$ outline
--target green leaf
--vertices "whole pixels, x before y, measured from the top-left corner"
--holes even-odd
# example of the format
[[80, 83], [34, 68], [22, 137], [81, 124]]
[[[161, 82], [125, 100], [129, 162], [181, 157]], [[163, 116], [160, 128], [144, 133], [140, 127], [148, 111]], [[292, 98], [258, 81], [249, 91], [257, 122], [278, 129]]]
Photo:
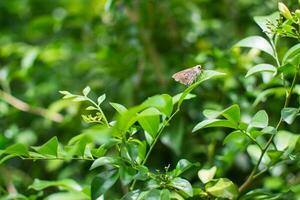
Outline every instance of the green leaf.
[[34, 147], [32, 147], [34, 150], [42, 155], [47, 156], [52, 156], [57, 157], [58, 145], [58, 140], [56, 136], [52, 138], [44, 144], [40, 146]]
[[177, 164], [175, 169], [171, 172], [172, 175], [176, 177], [180, 175], [190, 168], [196, 164], [194, 164], [185, 159], [180, 159], [182, 160], [179, 160]]
[[286, 123], [291, 124], [293, 123], [299, 112], [299, 109], [298, 108], [286, 107], [287, 108], [283, 108], [281, 111], [281, 117]]
[[28, 50], [27, 50], [26, 54], [24, 56], [21, 61], [21, 67], [25, 69], [27, 69], [31, 67], [32, 67], [33, 64], [39, 52], [40, 51], [36, 48], [32, 48]]
[[221, 115], [227, 119], [235, 124], [237, 124], [240, 120], [240, 109], [238, 105], [236, 104], [233, 105], [227, 108], [222, 111], [209, 110], [209, 109], [203, 111], [203, 115], [207, 118], [210, 119], [214, 119], [220, 116]]
[[97, 101], [99, 107], [106, 98], [106, 94], [102, 94], [104, 95], [99, 96], [97, 100]]
[[268, 149], [267, 154], [271, 160], [272, 164], [276, 164], [279, 160], [280, 162], [280, 157], [282, 156], [284, 152], [283, 151], [273, 150], [269, 150]]
[[201, 74], [199, 78], [195, 83], [191, 85], [187, 88], [185, 89], [180, 98], [178, 102], [177, 109], [179, 109], [182, 103], [186, 98], [188, 94], [200, 84], [205, 81], [216, 77], [224, 76], [225, 74], [223, 73], [211, 70], [204, 70]]
[[202, 169], [198, 171], [198, 176], [202, 183], [206, 184], [207, 183], [211, 180], [212, 180], [216, 173], [217, 169], [214, 165], [212, 168], [208, 169]]
[[268, 126], [268, 116], [266, 112], [267, 111], [261, 110], [257, 112], [251, 120], [250, 125], [252, 127], [260, 128], [264, 128]]
[[84, 88], [82, 92], [84, 96], [86, 96], [90, 93], [91, 89], [88, 85], [87, 87]]
[[28, 156], [29, 154], [28, 149], [24, 144], [18, 143], [16, 144], [14, 144], [6, 148], [3, 152], [4, 153], [13, 155], [18, 156]]
[[135, 190], [130, 192], [129, 192], [120, 199], [122, 200], [137, 200], [141, 192], [140, 190]]
[[91, 184], [91, 194], [92, 200], [96, 200], [97, 199], [102, 195], [106, 193], [115, 183], [119, 177], [119, 173], [118, 170], [109, 170], [111, 171], [106, 171], [101, 173], [94, 178]]
[[150, 107], [154, 107], [156, 108], [167, 116], [169, 117], [171, 115], [173, 108], [173, 102], [172, 97], [166, 94], [162, 94], [160, 95], [156, 95], [148, 98], [142, 105], [142, 106], [146, 108]]
[[259, 93], [256, 98], [253, 104], [255, 106], [260, 102], [264, 101], [266, 100], [268, 96], [272, 95], [276, 95], [276, 96], [280, 97], [284, 96], [286, 91], [284, 87], [275, 87], [277, 88], [272, 88], [264, 90], [264, 91]]
[[199, 123], [193, 128], [192, 132], [195, 132], [199, 130], [204, 128], [215, 127], [224, 127], [236, 129], [237, 128], [237, 124], [234, 123], [228, 120], [220, 119], [209, 119], [205, 120]]
[[295, 45], [286, 52], [282, 60], [282, 65], [284, 65], [292, 61], [295, 57], [300, 55], [300, 44], [297, 44]]
[[247, 136], [240, 131], [238, 130], [236, 131], [234, 131], [227, 135], [223, 141], [223, 145], [224, 144], [231, 142], [237, 145], [243, 145], [244, 142]]
[[273, 57], [275, 58], [275, 55], [272, 47], [268, 41], [267, 40], [260, 36], [250, 36], [240, 41], [236, 44], [233, 46], [241, 47], [245, 47], [254, 48], [258, 49], [267, 53]]
[[160, 194], [160, 198], [158, 199], [163, 200], [170, 200], [170, 191], [166, 189], [162, 189], [164, 190], [161, 190]]
[[194, 196], [193, 195], [193, 190], [191, 184], [186, 180], [178, 177], [176, 178], [175, 178], [171, 181], [170, 186], [179, 190], [190, 197]]
[[29, 186], [29, 189], [33, 189], [39, 191], [49, 187], [56, 187], [60, 189], [63, 189], [73, 191], [81, 191], [82, 189], [80, 185], [75, 181], [71, 179], [65, 179], [57, 181], [50, 181], [35, 179], [32, 185]]
[[[174, 105], [179, 102], [180, 98], [181, 97], [183, 93], [180, 93], [172, 97], [173, 105]], [[195, 98], [197, 96], [194, 94], [189, 94], [185, 96], [184, 100], [187, 100]]]
[[248, 77], [260, 72], [272, 72], [273, 74], [274, 75], [275, 75], [277, 71], [276, 67], [272, 66], [274, 65], [266, 64], [259, 64], [257, 65], [256, 65], [251, 68], [248, 71], [245, 77], [247, 78]]
[[121, 114], [127, 111], [127, 108], [124, 106], [120, 104], [116, 103], [110, 102], [110, 105], [120, 114]]
[[155, 137], [159, 129], [159, 125], [160, 121], [159, 115], [162, 114], [155, 108], [152, 107], [145, 110], [138, 114], [138, 121], [142, 128], [149, 133], [150, 133], [153, 138]]
[[137, 163], [141, 163], [144, 159], [146, 154], [146, 142], [144, 141], [142, 142], [138, 140], [135, 140], [131, 141], [127, 144], [126, 144], [129, 155], [131, 159]]
[[101, 157], [97, 159], [92, 163], [92, 164], [90, 168], [90, 170], [92, 170], [100, 166], [107, 165], [115, 165], [120, 163], [120, 159], [117, 157]]
[[221, 178], [213, 182], [211, 182], [205, 186], [207, 192], [213, 196], [215, 197], [229, 199], [237, 199], [237, 198], [239, 194], [237, 186], [231, 181], [229, 179], [223, 178]]

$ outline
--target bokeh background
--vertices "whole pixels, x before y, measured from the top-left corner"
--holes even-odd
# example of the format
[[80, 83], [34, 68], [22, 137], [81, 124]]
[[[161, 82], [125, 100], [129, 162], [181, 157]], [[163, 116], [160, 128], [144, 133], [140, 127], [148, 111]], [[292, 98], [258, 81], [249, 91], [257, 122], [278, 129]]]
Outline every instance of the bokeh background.
[[[253, 16], [268, 15], [277, 10], [277, 0], [161, 0], [40, 0], [0, 0], [0, 150], [18, 141], [30, 145], [39, 145], [56, 135], [63, 144], [90, 125], [82, 121], [81, 114], [84, 112], [81, 105], [62, 100], [58, 90], [65, 90], [78, 94], [87, 84], [92, 88], [95, 97], [105, 93], [109, 102], [118, 102], [128, 107], [140, 103], [149, 96], [160, 93], [177, 94], [185, 88], [171, 78], [172, 74], [185, 68], [200, 64], [206, 69], [214, 69], [228, 73], [226, 78], [207, 82], [195, 91], [197, 98], [187, 103], [165, 132], [150, 158], [149, 166], [160, 169], [169, 164], [172, 166], [181, 158], [199, 162], [204, 166], [216, 164], [222, 169], [220, 173], [239, 184], [251, 168], [249, 159], [234, 147], [226, 148], [222, 145], [222, 140], [226, 134], [226, 130], [208, 130], [196, 135], [191, 134], [192, 127], [203, 118], [201, 111], [205, 108], [224, 108], [234, 103], [239, 104], [246, 118], [261, 106], [269, 112], [271, 122], [278, 120], [283, 98], [275, 97], [267, 105], [263, 103], [254, 108], [253, 101], [263, 88], [257, 87], [258, 83], [262, 82], [261, 77], [244, 78], [248, 68], [268, 58], [256, 50], [231, 49], [233, 45], [241, 39], [251, 35], [264, 35], [253, 20]], [[5, 191], [7, 187], [25, 194], [32, 193], [27, 188], [35, 178], [53, 180], [70, 177], [81, 183], [88, 184], [91, 178], [88, 172], [91, 163], [78, 161], [63, 162], [59, 161], [23, 161], [19, 159], [13, 159], [0, 166], [0, 188]], [[114, 115], [113, 110], [107, 102], [103, 108], [111, 120]], [[296, 0], [284, 1], [292, 9], [299, 5]], [[281, 44], [279, 51], [286, 51], [289, 40]], [[291, 127], [291, 131], [297, 131], [297, 124]]]

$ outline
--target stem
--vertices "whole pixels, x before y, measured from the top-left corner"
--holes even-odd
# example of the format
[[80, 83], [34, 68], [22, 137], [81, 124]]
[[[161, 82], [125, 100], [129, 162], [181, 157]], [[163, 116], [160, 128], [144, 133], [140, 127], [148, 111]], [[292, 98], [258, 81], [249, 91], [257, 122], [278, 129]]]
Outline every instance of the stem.
[[[257, 163], [251, 172], [249, 176], [245, 182], [240, 186], [239, 191], [241, 193], [243, 193], [252, 183], [258, 176], [267, 171], [268, 170], [264, 170], [256, 174], [256, 172], [262, 160], [264, 155], [273, 141], [275, 134], [273, 134], [269, 139], [267, 142], [266, 146], [264, 147]], [[294, 77], [292, 83], [285, 100], [284, 107], [285, 108], [287, 107], [290, 101], [292, 93], [296, 83], [299, 67], [299, 65], [296, 72], [294, 75]], [[280, 126], [283, 121], [282, 117], [280, 117], [275, 129], [277, 130]]]
[[[151, 144], [149, 150], [146, 155], [145, 158], [141, 164], [142, 165], [144, 165], [147, 161], [151, 153], [159, 138], [162, 133], [162, 132], [166, 126], [171, 120], [179, 111], [179, 109], [178, 109], [168, 118], [169, 119], [165, 121], [160, 129], [157, 134], [154, 140]], [[130, 187], [131, 192], [134, 188], [136, 181], [136, 179], [135, 179]]]
[[48, 158], [38, 158], [28, 157], [24, 158], [26, 157], [21, 157], [22, 160], [82, 160], [89, 161], [93, 161], [96, 159], [92, 158], [75, 158], [77, 157], [69, 158], [58, 157]]

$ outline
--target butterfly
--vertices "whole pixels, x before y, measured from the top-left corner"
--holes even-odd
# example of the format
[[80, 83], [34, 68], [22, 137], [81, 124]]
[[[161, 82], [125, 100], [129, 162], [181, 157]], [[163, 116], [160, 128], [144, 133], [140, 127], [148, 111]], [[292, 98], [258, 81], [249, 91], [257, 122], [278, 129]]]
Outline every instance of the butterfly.
[[201, 65], [196, 65], [196, 66], [180, 71], [174, 74], [172, 77], [174, 80], [179, 82], [185, 85], [190, 85], [197, 79], [198, 75], [202, 72]]

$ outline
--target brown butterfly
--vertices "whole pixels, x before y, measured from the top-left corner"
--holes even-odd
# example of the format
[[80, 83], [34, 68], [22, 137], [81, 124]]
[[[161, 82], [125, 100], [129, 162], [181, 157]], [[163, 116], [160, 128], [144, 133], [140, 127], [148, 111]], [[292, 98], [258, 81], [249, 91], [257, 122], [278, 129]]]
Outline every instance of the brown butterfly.
[[180, 71], [174, 74], [172, 77], [174, 80], [179, 82], [185, 85], [189, 85], [193, 83], [197, 78], [199, 74], [200, 74], [202, 70], [201, 69], [201, 65], [196, 65], [196, 66]]

